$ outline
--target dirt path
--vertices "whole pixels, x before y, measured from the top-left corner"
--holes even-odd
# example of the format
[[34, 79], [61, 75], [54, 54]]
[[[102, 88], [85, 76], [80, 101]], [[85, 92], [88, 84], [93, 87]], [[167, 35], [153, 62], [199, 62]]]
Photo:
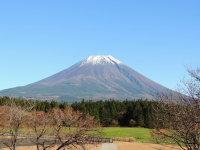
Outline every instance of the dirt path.
[[[180, 148], [176, 146], [167, 145], [163, 145], [147, 143], [139, 143], [121, 142], [116, 142], [112, 143], [105, 143], [101, 145], [102, 144], [94, 145], [86, 145], [86, 149], [89, 150], [180, 150]], [[31, 145], [27, 143], [26, 144], [22, 144], [22, 145], [17, 147], [17, 150], [36, 150], [36, 147]], [[6, 138], [2, 139], [0, 136], [0, 149], [3, 150], [9, 150], [9, 149], [5, 147], [6, 146], [2, 144], [3, 140], [6, 140]], [[77, 148], [76, 148], [72, 150], [77, 150]], [[55, 150], [55, 147], [54, 149], [51, 150]]]
[[[96, 145], [90, 145], [92, 144], [88, 145], [85, 145], [85, 149], [88, 150], [100, 150], [101, 145], [100, 144]], [[37, 150], [36, 146], [19, 146], [15, 149], [18, 150]], [[60, 150], [83, 150], [81, 147], [78, 146], [75, 148], [76, 147], [72, 148], [66, 148], [64, 149], [64, 148]], [[1, 149], [0, 147], [0, 150], [9, 150], [9, 148], [5, 148]], [[47, 149], [50, 150], [56, 150], [56, 148], [49, 148], [51, 149]]]
[[116, 146], [117, 146], [117, 150], [181, 150], [180, 148], [176, 146], [166, 145], [153, 144], [147, 143], [137, 143], [121, 142], [115, 142]]
[[103, 143], [101, 149], [99, 150], [117, 150], [117, 148], [115, 144], [113, 143]]

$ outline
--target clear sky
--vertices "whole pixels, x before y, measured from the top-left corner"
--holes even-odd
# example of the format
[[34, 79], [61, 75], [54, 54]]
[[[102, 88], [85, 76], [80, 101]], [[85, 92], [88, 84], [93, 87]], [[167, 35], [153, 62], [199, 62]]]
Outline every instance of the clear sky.
[[17, 86], [22, 86], [39, 80], [49, 76], [69, 67], [75, 63], [91, 55], [111, 55], [130, 67], [151, 79], [171, 89], [176, 89], [177, 84], [183, 77], [186, 73], [185, 66], [195, 68], [199, 66], [200, 62], [200, 0], [100, 0], [25, 0], [0, 0], [0, 90]]

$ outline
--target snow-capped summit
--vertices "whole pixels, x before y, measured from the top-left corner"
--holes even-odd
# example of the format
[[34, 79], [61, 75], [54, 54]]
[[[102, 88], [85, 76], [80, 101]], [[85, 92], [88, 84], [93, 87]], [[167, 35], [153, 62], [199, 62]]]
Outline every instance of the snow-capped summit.
[[110, 55], [106, 56], [102, 55], [97, 55], [99, 56], [90, 56], [82, 61], [81, 64], [81, 66], [85, 64], [99, 65], [100, 63], [100, 65], [105, 64], [122, 64], [121, 62]]

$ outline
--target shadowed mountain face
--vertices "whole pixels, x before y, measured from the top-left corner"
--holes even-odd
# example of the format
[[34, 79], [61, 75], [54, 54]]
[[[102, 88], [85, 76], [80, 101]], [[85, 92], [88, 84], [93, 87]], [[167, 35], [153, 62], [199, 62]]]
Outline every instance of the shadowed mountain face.
[[78, 100], [83, 98], [88, 99], [108, 99], [112, 98], [117, 99], [123, 99], [152, 98], [155, 93], [160, 92], [166, 92], [168, 89], [147, 78], [130, 68], [111, 56], [91, 56], [76, 64], [67, 69], [60, 72], [54, 75], [39, 81], [25, 86], [8, 89], [0, 91], [0, 95], [17, 96], [33, 97], [47, 99], [49, 97], [54, 99], [69, 98], [74, 100]]

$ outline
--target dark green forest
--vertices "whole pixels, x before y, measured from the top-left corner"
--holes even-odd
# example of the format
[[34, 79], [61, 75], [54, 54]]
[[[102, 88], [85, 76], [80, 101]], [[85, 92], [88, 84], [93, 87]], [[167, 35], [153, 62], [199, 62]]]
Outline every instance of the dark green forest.
[[127, 100], [123, 101], [108, 100], [104, 101], [97, 101], [95, 102], [91, 100], [90, 101], [86, 101], [82, 100], [81, 102], [76, 102], [72, 103], [71, 107], [75, 110], [78, 110], [89, 114], [89, 115], [93, 116], [104, 126], [131, 126], [129, 127], [137, 126], [151, 128], [153, 127], [152, 118], [152, 104], [156, 102], [154, 102], [140, 99], [135, 101], [135, 100], [131, 101]]
[[[88, 101], [83, 100], [80, 102], [75, 102], [71, 104], [71, 107], [76, 111], [78, 111], [83, 112], [92, 116], [103, 126], [123, 126], [132, 127], [137, 126], [149, 128], [153, 128], [152, 113], [153, 115], [152, 106], [155, 102], [146, 100], [138, 99], [140, 100], [131, 100], [133, 101], [128, 100], [122, 101], [109, 100], [101, 101], [103, 100], [95, 101], [90, 100]], [[62, 109], [66, 109], [69, 106], [67, 102], [57, 102], [53, 100], [51, 101], [38, 101], [27, 100], [23, 99], [23, 100], [16, 98], [11, 98], [6, 96], [4, 97], [0, 97], [0, 105], [4, 105], [8, 104], [11, 100], [15, 102], [16, 104], [21, 106], [30, 105], [34, 105], [34, 109], [38, 111], [42, 111], [46, 112], [51, 109], [55, 107]]]

